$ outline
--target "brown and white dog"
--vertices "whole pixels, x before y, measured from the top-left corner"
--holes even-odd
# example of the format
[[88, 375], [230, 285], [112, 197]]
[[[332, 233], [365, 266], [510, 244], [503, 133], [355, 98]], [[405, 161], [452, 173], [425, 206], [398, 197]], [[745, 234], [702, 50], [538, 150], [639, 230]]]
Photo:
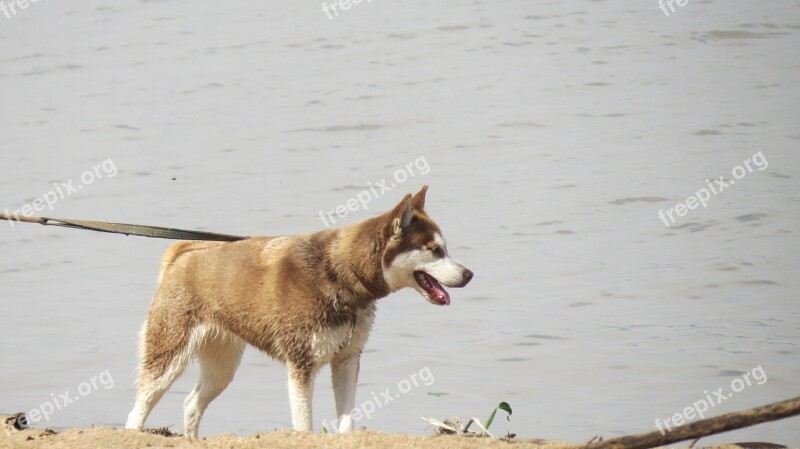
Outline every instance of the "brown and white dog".
[[204, 409], [230, 384], [247, 343], [288, 365], [290, 405], [294, 430], [312, 431], [312, 396], [316, 372], [330, 362], [340, 432], [350, 431], [361, 355], [373, 323], [376, 300], [405, 287], [412, 287], [434, 305], [449, 305], [450, 299], [444, 287], [464, 287], [474, 274], [449, 256], [440, 228], [424, 211], [426, 185], [415, 195], [409, 194], [390, 212], [342, 228], [295, 236], [249, 238], [233, 242], [182, 242], [172, 245], [163, 258], [158, 287], [142, 332], [137, 397], [125, 427], [142, 430], [149, 413], [192, 359], [199, 359], [200, 380], [183, 403], [186, 437], [195, 438]]

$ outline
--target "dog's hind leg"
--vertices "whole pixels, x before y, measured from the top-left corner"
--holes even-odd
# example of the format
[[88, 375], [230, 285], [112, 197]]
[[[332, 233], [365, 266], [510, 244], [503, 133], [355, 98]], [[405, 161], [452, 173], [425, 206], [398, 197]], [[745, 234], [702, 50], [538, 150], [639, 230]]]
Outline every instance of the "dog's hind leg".
[[188, 334], [175, 339], [165, 338], [164, 329], [157, 326], [151, 326], [146, 323], [142, 332], [141, 354], [136, 401], [133, 409], [128, 416], [126, 428], [131, 429], [142, 430], [146, 420], [152, 410], [177, 378], [182, 374], [192, 356], [190, 352]]
[[188, 437], [193, 438], [197, 437], [200, 420], [209, 403], [215, 399], [230, 383], [239, 365], [246, 344], [239, 337], [222, 330], [214, 328], [209, 328], [202, 337], [198, 338], [196, 353], [198, 357], [200, 366], [200, 376], [197, 384], [184, 401], [184, 416], [185, 432]]
[[312, 402], [313, 392], [316, 374], [316, 369], [312, 367], [296, 364], [289, 362], [289, 391], [293, 428], [298, 431], [312, 431]]

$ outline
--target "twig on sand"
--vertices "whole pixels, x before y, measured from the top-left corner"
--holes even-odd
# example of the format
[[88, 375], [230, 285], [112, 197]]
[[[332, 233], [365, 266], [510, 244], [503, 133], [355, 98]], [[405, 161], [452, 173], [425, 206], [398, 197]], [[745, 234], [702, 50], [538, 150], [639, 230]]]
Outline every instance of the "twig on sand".
[[[448, 435], [453, 434], [465, 437], [485, 437], [494, 438], [502, 440], [509, 440], [517, 435], [511, 433], [507, 436], [498, 438], [489, 432], [477, 417], [473, 417], [463, 426], [461, 420], [457, 417], [452, 420], [446, 419], [442, 422], [434, 418], [422, 417], [420, 418], [437, 428], [435, 432], [439, 435]], [[481, 429], [478, 431], [470, 431], [469, 428], [474, 423]]]
[[800, 415], [800, 396], [796, 398], [751, 409], [726, 414], [712, 418], [705, 419], [673, 428], [668, 432], [655, 431], [619, 437], [596, 443], [584, 444], [583, 449], [648, 449], [690, 439], [698, 439], [702, 437], [742, 428], [765, 422], [774, 421], [793, 416]]
[[480, 427], [482, 432], [481, 436], [488, 436], [492, 438], [497, 438], [489, 432], [482, 424], [477, 418], [473, 417], [470, 422], [474, 421], [476, 425]]
[[[487, 437], [509, 441], [517, 435], [508, 432], [506, 436], [499, 438], [496, 437], [488, 431], [488, 427], [490, 427], [498, 410], [505, 411], [509, 416], [513, 413], [510, 405], [504, 401], [498, 404], [487, 419], [485, 425], [476, 417], [471, 417], [464, 426], [458, 416], [450, 420], [446, 419], [442, 422], [433, 418], [421, 417], [421, 418], [437, 428], [436, 435], [454, 434], [466, 437]], [[472, 424], [476, 424], [480, 429], [480, 431], [470, 431], [469, 428]]]
[[[425, 421], [434, 426], [437, 427], [436, 432], [441, 435], [454, 434], [465, 436], [473, 436], [475, 435], [464, 434], [457, 423], [454, 423], [449, 420], [445, 420], [444, 422], [437, 420], [434, 418], [420, 417]], [[454, 420], [459, 421], [457, 418]]]

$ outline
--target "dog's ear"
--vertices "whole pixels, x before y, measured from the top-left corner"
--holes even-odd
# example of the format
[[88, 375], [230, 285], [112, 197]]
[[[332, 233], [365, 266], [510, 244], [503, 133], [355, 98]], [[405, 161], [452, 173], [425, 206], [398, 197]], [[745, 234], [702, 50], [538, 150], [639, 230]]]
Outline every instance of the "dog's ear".
[[411, 194], [407, 194], [403, 199], [390, 213], [391, 221], [391, 225], [393, 229], [393, 235], [396, 237], [400, 237], [403, 229], [407, 228], [410, 224], [414, 215], [413, 198]]
[[427, 184], [422, 187], [420, 191], [413, 196], [413, 208], [420, 211], [424, 210], [425, 200], [427, 191], [429, 186]]

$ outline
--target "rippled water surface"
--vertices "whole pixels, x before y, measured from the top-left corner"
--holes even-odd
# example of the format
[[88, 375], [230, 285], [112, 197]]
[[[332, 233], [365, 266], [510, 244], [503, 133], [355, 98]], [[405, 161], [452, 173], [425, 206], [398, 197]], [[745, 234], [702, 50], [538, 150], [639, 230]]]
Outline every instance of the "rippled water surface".
[[[453, 305], [437, 309], [410, 290], [380, 300], [376, 324], [362, 363], [358, 402], [370, 401], [388, 389], [393, 400], [356, 424], [387, 432], [430, 433], [419, 417], [486, 416], [499, 401], [508, 401], [515, 411], [510, 421], [496, 419], [493, 431], [579, 441], [647, 430], [721, 387], [731, 396], [708, 412], [717, 414], [791, 398], [800, 392], [800, 327], [798, 237], [800, 9], [796, 2], [695, 1], [665, 17], [655, 1], [362, 2], [330, 20], [314, 2], [124, 1], [112, 2], [37, 2], [9, 19], [0, 14], [0, 162], [1, 210], [31, 204], [71, 180], [82, 188], [60, 199], [43, 215], [165, 225], [251, 235], [307, 232], [325, 227], [319, 217], [386, 178], [387, 192], [336, 223], [353, 223], [392, 207], [404, 194], [430, 183], [427, 209], [443, 228], [452, 254], [477, 273], [467, 289], [451, 291]], [[0, 412], [32, 410], [68, 391], [80, 399], [53, 413], [46, 427], [123, 425], [134, 398], [137, 335], [153, 292], [164, 241], [0, 222], [0, 352]], [[284, 369], [250, 348], [232, 386], [208, 409], [200, 434], [258, 432], [291, 426]], [[708, 439], [703, 442], [765, 440], [800, 446], [798, 417]], [[181, 405], [197, 374], [191, 368], [157, 406], [148, 425], [182, 427]], [[728, 187], [666, 226], [657, 212], [671, 210], [721, 176]], [[314, 426], [334, 417], [328, 370], [317, 381]], [[734, 394], [732, 381], [765, 375]], [[80, 387], [107, 371], [114, 382]], [[735, 169], [749, 159], [751, 170], [737, 179]]]

